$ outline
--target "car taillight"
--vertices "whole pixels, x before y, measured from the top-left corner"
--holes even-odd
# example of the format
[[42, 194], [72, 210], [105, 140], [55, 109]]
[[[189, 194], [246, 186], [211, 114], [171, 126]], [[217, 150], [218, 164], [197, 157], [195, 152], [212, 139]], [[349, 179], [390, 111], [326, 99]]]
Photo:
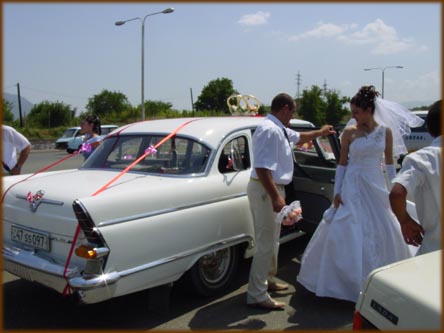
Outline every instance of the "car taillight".
[[79, 200], [75, 200], [73, 203], [73, 209], [79, 224], [87, 239], [89, 243], [94, 244], [99, 247], [104, 245], [104, 241], [102, 237], [96, 228], [94, 223], [91, 217], [85, 208]]
[[78, 199], [73, 202], [73, 209], [81, 229], [86, 237], [88, 244], [80, 244], [75, 250], [75, 254], [80, 257], [88, 260], [83, 270], [83, 274], [102, 274], [110, 251], [100, 232], [96, 227], [94, 222], [86, 209]]
[[92, 246], [86, 245], [81, 245], [75, 249], [75, 254], [80, 257], [87, 259], [97, 259], [105, 256], [109, 254], [109, 249], [107, 248], [97, 248]]

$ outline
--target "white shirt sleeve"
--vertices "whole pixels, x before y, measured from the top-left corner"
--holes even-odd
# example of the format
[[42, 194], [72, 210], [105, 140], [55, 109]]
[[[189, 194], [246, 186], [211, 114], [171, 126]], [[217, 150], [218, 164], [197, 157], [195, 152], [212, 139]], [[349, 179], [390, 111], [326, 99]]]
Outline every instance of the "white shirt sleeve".
[[421, 186], [424, 182], [425, 177], [421, 170], [421, 166], [418, 165], [415, 160], [406, 155], [406, 157], [403, 162], [403, 166], [391, 183], [398, 183], [402, 185], [406, 189], [408, 194], [414, 195], [415, 190]]

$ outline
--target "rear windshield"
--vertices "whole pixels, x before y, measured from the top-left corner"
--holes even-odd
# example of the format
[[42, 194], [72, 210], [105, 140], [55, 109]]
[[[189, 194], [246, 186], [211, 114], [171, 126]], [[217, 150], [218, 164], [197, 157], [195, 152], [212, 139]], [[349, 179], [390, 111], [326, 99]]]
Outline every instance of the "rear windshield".
[[[138, 172], [158, 174], [170, 174], [181, 175], [199, 173], [203, 173], [207, 166], [211, 150], [203, 144], [188, 138], [178, 137], [172, 137], [157, 147], [155, 151], [142, 158], [138, 163], [131, 167], [130, 172]], [[157, 135], [124, 135], [120, 136], [113, 136], [105, 140], [85, 162], [82, 167], [85, 168], [93, 168], [117, 170], [123, 170], [132, 164], [140, 157], [146, 153], [151, 146], [154, 147], [165, 137]]]

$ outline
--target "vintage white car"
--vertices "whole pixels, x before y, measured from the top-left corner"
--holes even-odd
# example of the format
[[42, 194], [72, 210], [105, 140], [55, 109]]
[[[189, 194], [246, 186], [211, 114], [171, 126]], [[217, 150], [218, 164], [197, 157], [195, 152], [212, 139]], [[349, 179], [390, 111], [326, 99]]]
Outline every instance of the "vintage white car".
[[[79, 169], [38, 173], [31, 175], [3, 177], [3, 266], [5, 270], [24, 279], [47, 286], [61, 293], [73, 295], [82, 303], [94, 303], [176, 281], [186, 274], [199, 294], [210, 295], [225, 290], [235, 275], [240, 257], [251, 257], [254, 247], [253, 224], [246, 193], [252, 165], [252, 134], [263, 117], [222, 117], [218, 118], [185, 118], [147, 121], [126, 125], [112, 132]], [[300, 227], [319, 224], [323, 210], [330, 206], [338, 148], [329, 144], [338, 140], [331, 136], [315, 140], [312, 144], [295, 149], [296, 163], [294, 180], [287, 188], [287, 202], [301, 200], [304, 220], [299, 224], [283, 229], [281, 239], [283, 243], [301, 235]], [[299, 126], [309, 129], [306, 122], [293, 120], [292, 126]]]
[[439, 250], [388, 265], [377, 269], [370, 273], [356, 305], [356, 310], [354, 316], [354, 330], [360, 331], [364, 329], [393, 330], [442, 331], [442, 273], [441, 259], [443, 251]]

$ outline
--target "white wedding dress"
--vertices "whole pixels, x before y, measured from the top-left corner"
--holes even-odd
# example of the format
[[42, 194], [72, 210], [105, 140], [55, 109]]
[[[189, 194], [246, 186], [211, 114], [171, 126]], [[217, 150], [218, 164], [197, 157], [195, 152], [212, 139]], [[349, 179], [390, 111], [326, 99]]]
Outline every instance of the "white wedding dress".
[[411, 252], [403, 239], [399, 224], [391, 210], [385, 178], [382, 169], [383, 154], [385, 147], [385, 127], [379, 125], [368, 136], [357, 138], [350, 144], [349, 153], [349, 159], [342, 184], [341, 195], [343, 203], [336, 211], [334, 218], [330, 223], [322, 220], [306, 248], [302, 258], [300, 271], [296, 280], [318, 296], [332, 297], [356, 302], [368, 274], [374, 269], [412, 256]]

